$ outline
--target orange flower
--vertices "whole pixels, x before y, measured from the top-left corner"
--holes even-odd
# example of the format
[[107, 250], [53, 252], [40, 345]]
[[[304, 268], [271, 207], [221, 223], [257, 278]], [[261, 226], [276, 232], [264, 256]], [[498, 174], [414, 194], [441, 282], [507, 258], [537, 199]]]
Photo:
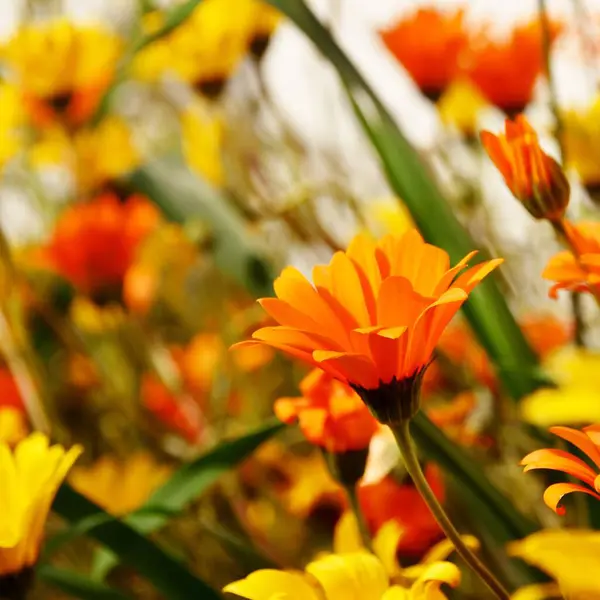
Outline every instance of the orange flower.
[[277, 418], [286, 423], [291, 423], [298, 419], [301, 430], [309, 441], [326, 449], [331, 452], [341, 453], [351, 450], [361, 450], [367, 448], [373, 435], [378, 427], [377, 421], [373, 418], [360, 398], [350, 387], [336, 380], [319, 369], [315, 369], [300, 382], [301, 398], [282, 398], [276, 401], [274, 408]]
[[575, 225], [566, 220], [561, 223], [565, 234], [573, 251], [569, 250], [560, 252], [551, 258], [542, 274], [542, 278], [556, 282], [549, 291], [549, 297], [556, 298], [558, 290], [563, 289], [574, 291], [585, 291], [590, 292], [597, 296], [600, 291], [600, 222], [582, 222]]
[[[402, 527], [403, 533], [397, 550], [402, 554], [419, 557], [444, 535], [430, 510], [412, 483], [399, 484], [392, 476], [388, 476], [376, 483], [358, 486], [358, 494], [361, 507], [370, 529], [375, 533], [387, 522], [391, 520], [395, 521]], [[439, 469], [433, 465], [426, 465], [425, 474], [428, 482], [437, 498], [442, 502], [445, 492]]]
[[421, 8], [411, 15], [401, 20], [390, 28], [380, 32], [381, 39], [392, 54], [404, 67], [425, 96], [436, 102], [457, 73], [459, 55], [465, 46], [467, 41], [463, 25], [464, 10], [457, 11], [449, 15], [432, 8]]
[[280, 326], [261, 328], [252, 335], [255, 340], [244, 344], [267, 344], [321, 369], [356, 390], [378, 419], [387, 425], [409, 418], [418, 410], [418, 388], [438, 340], [444, 329], [477, 284], [503, 261], [498, 259], [479, 264], [461, 273], [475, 253], [471, 253], [451, 269], [447, 252], [425, 242], [414, 228], [403, 235], [387, 235], [377, 244], [364, 235], [356, 236], [346, 252], [336, 252], [328, 266], [316, 266], [313, 271], [314, 287], [295, 268], [287, 267], [273, 285], [278, 298], [261, 299], [260, 304]]
[[[492, 41], [487, 31], [482, 31], [477, 38], [471, 41], [465, 69], [466, 74], [487, 98], [492, 103], [505, 112], [509, 117], [522, 112], [532, 99], [534, 87], [537, 77], [542, 73], [544, 65], [542, 35], [538, 20], [516, 27], [507, 41]], [[556, 23], [551, 23], [551, 43], [560, 34], [561, 26]]]
[[539, 145], [537, 134], [523, 115], [518, 115], [514, 121], [506, 118], [505, 127], [505, 134], [495, 135], [487, 131], [481, 131], [481, 141], [488, 154], [502, 175], [506, 184], [512, 193], [523, 205], [534, 218], [559, 221], [563, 218], [569, 201], [570, 189], [568, 181], [560, 165], [551, 157], [542, 151]]
[[539, 356], [543, 358], [554, 351], [566, 345], [572, 340], [574, 332], [573, 327], [568, 325], [551, 315], [530, 315], [521, 320], [520, 325], [527, 340]]
[[134, 195], [121, 202], [115, 194], [107, 193], [87, 203], [80, 203], [68, 208], [61, 216], [56, 224], [52, 237], [44, 253], [46, 261], [61, 274], [87, 293], [120, 286], [127, 270], [132, 263], [139, 245], [158, 225], [160, 218], [159, 210], [142, 196]]
[[552, 427], [549, 431], [575, 446], [594, 463], [594, 468], [581, 459], [566, 451], [554, 449], [542, 449], [534, 451], [522, 459], [521, 464], [526, 472], [536, 469], [546, 469], [563, 472], [581, 481], [586, 485], [571, 483], [558, 483], [550, 485], [544, 492], [544, 502], [559, 515], [565, 514], [565, 509], [561, 504], [562, 498], [567, 494], [575, 492], [582, 492], [590, 495], [600, 500], [600, 448], [600, 425], [593, 425], [580, 430], [560, 426]]
[[0, 408], [8, 407], [24, 412], [24, 407], [20, 392], [12, 374], [7, 368], [0, 368]]

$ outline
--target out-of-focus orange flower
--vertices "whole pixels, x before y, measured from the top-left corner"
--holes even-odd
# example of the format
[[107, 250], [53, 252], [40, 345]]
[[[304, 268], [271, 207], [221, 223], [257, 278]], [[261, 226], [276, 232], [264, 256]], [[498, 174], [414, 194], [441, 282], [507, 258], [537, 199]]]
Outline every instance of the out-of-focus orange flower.
[[380, 32], [381, 38], [388, 49], [404, 67], [425, 96], [436, 102], [457, 73], [459, 57], [467, 42], [464, 24], [464, 11], [461, 10], [448, 14], [431, 7], [425, 7], [402, 19], [389, 28]]
[[204, 422], [200, 408], [194, 400], [186, 394], [176, 397], [156, 375], [148, 373], [142, 377], [140, 393], [143, 405], [153, 414], [168, 428], [178, 433], [190, 443], [197, 443], [201, 437], [204, 429]]
[[278, 418], [287, 424], [297, 420], [304, 435], [309, 441], [330, 451], [341, 453], [351, 450], [360, 450], [368, 447], [372, 436], [378, 428], [378, 424], [358, 395], [349, 387], [333, 378], [319, 369], [315, 369], [308, 374], [300, 384], [301, 398], [281, 398], [275, 402], [274, 410]]
[[445, 434], [460, 443], [468, 446], [475, 445], [485, 445], [486, 440], [470, 427], [468, 423], [468, 418], [473, 412], [476, 407], [476, 397], [473, 391], [466, 391], [459, 394], [449, 402], [433, 406], [427, 406], [426, 411], [430, 420], [443, 430]]
[[529, 315], [520, 320], [520, 325], [527, 340], [541, 359], [572, 341], [574, 333], [574, 328], [552, 315], [546, 314], [539, 315]]
[[600, 292], [600, 222], [581, 222], [577, 224], [573, 224], [566, 220], [562, 224], [565, 235], [571, 246], [572, 250], [562, 251], [558, 253], [549, 260], [542, 274], [542, 278], [556, 282], [549, 291], [549, 296], [556, 299], [559, 289], [590, 292], [596, 295]]
[[244, 348], [240, 348], [233, 356], [233, 361], [236, 368], [243, 372], [249, 373], [257, 370], [269, 363], [273, 358], [274, 353], [271, 347], [265, 346], [254, 346], [256, 347]]
[[216, 371], [225, 349], [222, 341], [218, 335], [211, 333], [202, 333], [195, 336], [185, 348], [182, 352], [178, 350], [175, 356], [176, 360], [180, 366], [185, 383], [192, 390], [205, 393], [210, 391]]
[[88, 294], [105, 288], [118, 287], [122, 284], [123, 277], [135, 258], [138, 247], [148, 234], [156, 228], [160, 221], [160, 214], [156, 207], [142, 196], [134, 195], [121, 202], [115, 194], [107, 193], [87, 203], [76, 204], [68, 208], [60, 217], [56, 224], [50, 241], [45, 250], [44, 255], [49, 265]]
[[5, 368], [0, 368], [0, 407], [8, 407], [23, 411], [24, 411], [24, 408], [20, 392], [17, 386], [13, 375], [9, 369]]
[[544, 492], [544, 502], [559, 515], [565, 514], [565, 509], [561, 504], [563, 497], [567, 494], [575, 492], [583, 492], [600, 500], [600, 425], [593, 425], [579, 430], [561, 426], [551, 427], [549, 431], [575, 446], [594, 463], [594, 468], [576, 456], [566, 451], [555, 449], [539, 449], [529, 454], [521, 460], [521, 464], [526, 472], [536, 469], [545, 469], [563, 472], [581, 481], [584, 485], [572, 483], [558, 483], [550, 485]]
[[470, 254], [451, 269], [447, 252], [425, 242], [414, 228], [403, 235], [387, 235], [378, 244], [362, 234], [354, 238], [347, 252], [336, 252], [328, 266], [316, 266], [313, 271], [314, 286], [294, 268], [288, 266], [274, 284], [277, 298], [261, 299], [261, 305], [279, 325], [260, 329], [253, 334], [254, 340], [243, 344], [267, 344], [319, 368], [356, 390], [379, 420], [386, 424], [411, 417], [418, 408], [416, 390], [442, 332], [476, 285], [503, 261], [498, 259], [481, 263], [461, 273], [475, 253]]
[[495, 135], [487, 131], [481, 131], [481, 141], [488, 154], [502, 175], [508, 188], [534, 218], [558, 222], [563, 218], [569, 201], [570, 193], [570, 186], [561, 166], [541, 149], [536, 132], [523, 115], [518, 115], [515, 120], [505, 119], [505, 134]]
[[63, 18], [21, 27], [6, 46], [6, 57], [9, 69], [23, 93], [23, 103], [33, 122], [39, 126], [46, 126], [58, 121], [64, 121], [71, 126], [81, 124], [94, 113], [103, 94], [112, 80], [122, 48], [122, 42], [116, 35], [98, 26], [78, 26]]
[[[358, 491], [360, 504], [369, 527], [374, 533], [387, 522], [392, 520], [397, 522], [404, 530], [397, 550], [404, 555], [417, 556], [421, 555], [438, 540], [444, 536], [431, 512], [412, 483], [399, 484], [392, 476], [388, 476], [376, 483], [359, 486]], [[438, 499], [442, 502], [445, 494], [443, 482], [438, 468], [433, 465], [426, 465], [425, 474], [428, 482]]]
[[[542, 34], [538, 19], [514, 28], [508, 40], [498, 41], [491, 39], [488, 31], [484, 30], [469, 43], [469, 50], [464, 67], [465, 73], [477, 86], [490, 102], [502, 110], [510, 117], [522, 112], [532, 99], [535, 82], [543, 70], [544, 61], [543, 54]], [[551, 23], [551, 41], [553, 42], [561, 31], [561, 26], [556, 23]]]

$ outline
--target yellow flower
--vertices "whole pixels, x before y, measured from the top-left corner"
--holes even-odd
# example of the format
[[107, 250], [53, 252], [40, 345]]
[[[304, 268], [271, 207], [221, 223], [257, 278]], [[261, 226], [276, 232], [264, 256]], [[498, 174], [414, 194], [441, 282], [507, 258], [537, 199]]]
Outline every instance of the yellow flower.
[[[510, 544], [508, 549], [510, 554], [518, 557], [539, 568], [554, 578], [560, 587], [562, 594], [570, 600], [589, 600], [600, 597], [600, 579], [598, 575], [600, 568], [600, 532], [583, 530], [563, 530], [546, 530], [538, 532], [522, 540]], [[528, 598], [536, 597], [531, 594]], [[521, 597], [525, 598], [524, 593]]]
[[68, 123], [77, 124], [83, 122], [94, 112], [103, 93], [112, 80], [118, 59], [121, 53], [122, 43], [118, 37], [101, 27], [78, 26], [65, 19], [56, 19], [50, 21], [23, 26], [9, 41], [6, 48], [6, 57], [9, 69], [23, 93], [24, 104], [34, 122], [39, 125], [47, 125], [66, 116]]
[[558, 384], [559, 388], [543, 388], [526, 397], [521, 404], [521, 414], [523, 419], [541, 427], [548, 427], [554, 425], [575, 425], [600, 422], [600, 406], [598, 400], [598, 389], [600, 389], [600, 356], [579, 348], [566, 347], [550, 355], [543, 365], [550, 378]]
[[0, 171], [6, 162], [14, 156], [18, 151], [21, 145], [21, 138], [20, 127], [23, 122], [23, 113], [18, 91], [17, 87], [4, 83], [0, 83], [0, 106], [2, 107], [0, 111]]
[[4, 443], [11, 447], [15, 445], [26, 437], [28, 432], [27, 427], [26, 418], [22, 410], [9, 406], [2, 406], [0, 409], [0, 444]]
[[96, 128], [82, 130], [75, 136], [74, 147], [76, 159], [76, 167], [79, 185], [84, 191], [100, 187], [104, 182], [116, 179], [128, 173], [136, 168], [140, 162], [140, 157], [133, 141], [130, 129], [124, 121], [115, 116], [110, 116], [104, 118]]
[[112, 514], [118, 516], [127, 514], [141, 507], [155, 490], [167, 479], [171, 471], [167, 466], [158, 464], [149, 453], [139, 452], [128, 457], [127, 462], [122, 462], [113, 457], [107, 456], [101, 458], [90, 467], [78, 467], [73, 470], [70, 476], [70, 481], [73, 487]]
[[181, 115], [181, 122], [184, 152], [188, 165], [210, 183], [216, 186], [221, 186], [224, 182], [224, 171], [221, 156], [223, 142], [224, 124], [219, 116], [196, 110], [188, 110]]
[[372, 217], [378, 232], [382, 235], [389, 233], [399, 235], [403, 234], [410, 229], [414, 227], [414, 223], [408, 210], [397, 198], [392, 198], [375, 199], [369, 203], [369, 212]]
[[12, 452], [5, 442], [0, 443], [0, 577], [18, 572], [35, 564], [41, 546], [45, 521], [56, 492], [71, 467], [82, 451], [78, 445], [67, 451], [60, 445], [50, 446], [48, 438], [37, 431], [19, 443]]
[[580, 178], [585, 185], [591, 187], [600, 184], [600, 95], [589, 108], [583, 111], [571, 110], [565, 112], [563, 117], [565, 153], [568, 166], [573, 168], [578, 173]]
[[473, 137], [477, 129], [477, 120], [481, 111], [488, 103], [476, 86], [469, 82], [464, 80], [457, 80], [451, 84], [437, 104], [440, 117], [444, 123], [455, 126], [460, 131], [469, 137]]

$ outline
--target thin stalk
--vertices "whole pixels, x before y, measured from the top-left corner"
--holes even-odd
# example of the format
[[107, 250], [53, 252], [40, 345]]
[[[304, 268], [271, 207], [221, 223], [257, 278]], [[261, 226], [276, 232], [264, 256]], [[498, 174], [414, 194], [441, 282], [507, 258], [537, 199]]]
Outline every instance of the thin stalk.
[[356, 486], [344, 486], [349, 502], [357, 523], [360, 536], [364, 547], [370, 551], [373, 551], [371, 536], [362, 510], [361, 509], [356, 489]]
[[477, 574], [493, 593], [496, 597], [502, 600], [509, 600], [510, 595], [495, 577], [479, 559], [464, 543], [461, 536], [452, 523], [430, 487], [422, 471], [410, 433], [410, 421], [406, 419], [396, 426], [391, 427], [405, 464], [408, 473], [417, 489], [428, 506], [444, 533], [453, 544], [457, 552], [472, 570]]

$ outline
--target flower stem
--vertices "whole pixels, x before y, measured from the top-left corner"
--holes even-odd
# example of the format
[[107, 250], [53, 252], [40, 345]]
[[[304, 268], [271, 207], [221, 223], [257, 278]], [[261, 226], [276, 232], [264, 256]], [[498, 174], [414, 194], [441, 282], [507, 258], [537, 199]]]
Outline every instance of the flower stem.
[[345, 489], [351, 508], [356, 520], [361, 540], [365, 548], [372, 552], [372, 541], [368, 527], [359, 503], [358, 497], [355, 486], [345, 486]]
[[407, 471], [412, 479], [415, 486], [430, 509], [436, 520], [447, 537], [454, 545], [457, 552], [471, 568], [484, 582], [499, 600], [506, 600], [510, 598], [509, 594], [482, 562], [467, 547], [428, 484], [420, 466], [410, 432], [410, 420], [404, 420], [392, 428], [397, 443], [404, 460]]

